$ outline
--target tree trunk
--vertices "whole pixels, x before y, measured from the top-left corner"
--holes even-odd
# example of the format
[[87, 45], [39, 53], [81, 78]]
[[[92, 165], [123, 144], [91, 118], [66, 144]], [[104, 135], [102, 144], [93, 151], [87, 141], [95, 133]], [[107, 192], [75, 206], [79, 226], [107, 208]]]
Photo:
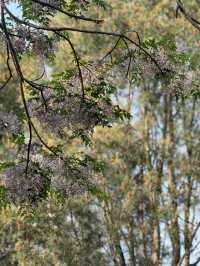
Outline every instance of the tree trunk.
[[177, 192], [176, 183], [175, 168], [174, 163], [175, 149], [176, 141], [174, 131], [174, 121], [172, 108], [173, 106], [172, 97], [170, 94], [169, 99], [169, 121], [168, 119], [169, 125], [169, 140], [170, 142], [168, 152], [169, 150], [168, 159], [168, 180], [169, 192], [171, 204], [171, 223], [170, 234], [172, 246], [172, 266], [178, 266], [180, 259], [180, 250], [181, 246], [180, 239], [180, 231], [178, 219], [178, 211]]

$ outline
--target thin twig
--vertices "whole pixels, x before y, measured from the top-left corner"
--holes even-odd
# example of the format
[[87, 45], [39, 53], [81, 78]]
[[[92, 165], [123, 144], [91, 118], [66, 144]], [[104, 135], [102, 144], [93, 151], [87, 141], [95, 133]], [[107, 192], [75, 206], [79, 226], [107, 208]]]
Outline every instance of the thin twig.
[[58, 32], [55, 32], [55, 34], [61, 37], [67, 41], [71, 48], [75, 59], [79, 74], [80, 82], [81, 84], [82, 94], [83, 100], [85, 96], [84, 88], [84, 85], [82, 73], [80, 65], [79, 59], [73, 44], [69, 38], [68, 38], [64, 35]]
[[38, 0], [31, 0], [34, 2], [42, 5], [43, 6], [49, 7], [55, 10], [72, 18], [74, 18], [78, 20], [82, 20], [87, 21], [98, 23], [102, 23], [104, 21], [101, 19], [97, 19], [86, 17], [80, 15], [76, 15], [70, 12], [64, 10], [60, 8], [55, 5], [50, 4], [49, 2], [45, 2]]

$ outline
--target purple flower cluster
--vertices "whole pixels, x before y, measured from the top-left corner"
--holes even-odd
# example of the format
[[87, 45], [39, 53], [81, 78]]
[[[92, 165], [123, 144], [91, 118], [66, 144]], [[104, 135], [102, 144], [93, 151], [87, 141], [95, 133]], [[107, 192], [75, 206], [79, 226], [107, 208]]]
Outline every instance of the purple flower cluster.
[[64, 96], [60, 99], [57, 99], [56, 92], [49, 88], [48, 89], [44, 89], [43, 94], [46, 103], [46, 107], [40, 102], [34, 100], [29, 103], [31, 111], [32, 116], [37, 118], [41, 123], [43, 125], [53, 133], [57, 135], [62, 135], [65, 131], [67, 129], [73, 130], [77, 129], [81, 129], [87, 132], [92, 131], [94, 127], [98, 124], [99, 120], [99, 114], [111, 117], [113, 110], [111, 105], [105, 102], [101, 102], [97, 103], [96, 102], [92, 102], [88, 99], [82, 99], [81, 95], [77, 94], [74, 89], [74, 94], [70, 93]]
[[[141, 69], [142, 75], [145, 79], [150, 79], [155, 77], [156, 75], [161, 73], [161, 69], [163, 73], [173, 70], [173, 66], [169, 60], [167, 55], [164, 49], [156, 49], [152, 51], [150, 51], [150, 52], [155, 61], [154, 63], [150, 58], [142, 62], [140, 60], [138, 63]], [[155, 63], [156, 61], [157, 65]]]
[[3, 185], [7, 190], [7, 198], [11, 201], [17, 203], [21, 203], [37, 201], [42, 195], [44, 188], [45, 183], [45, 179], [43, 175], [39, 172], [37, 165], [31, 162], [30, 165], [30, 174], [28, 178], [25, 174], [26, 162], [19, 162], [15, 165], [7, 168], [0, 174], [0, 179], [1, 185]]
[[78, 3], [79, 8], [83, 10], [87, 10], [89, 3], [89, 1], [85, 0], [76, 0], [77, 5]]
[[14, 29], [13, 34], [12, 43], [14, 48], [17, 53], [23, 53], [29, 50], [31, 50], [37, 55], [41, 55], [45, 53], [43, 52], [51, 52], [54, 50], [53, 49], [49, 43], [47, 38], [42, 31], [31, 31], [28, 26], [19, 25]]
[[100, 182], [102, 178], [101, 175], [96, 175], [94, 172], [93, 167], [89, 164], [86, 166], [72, 166], [64, 164], [56, 158], [56, 164], [54, 164], [54, 160], [49, 162], [49, 166], [51, 166], [53, 162], [53, 165], [56, 165], [56, 167], [50, 168], [53, 170], [53, 174], [51, 180], [51, 184], [53, 188], [57, 191], [62, 191], [63, 194], [67, 197], [77, 196], [81, 196], [87, 193], [90, 185], [94, 185]]
[[176, 48], [177, 53], [181, 54], [187, 52], [188, 49], [186, 48], [183, 42], [184, 41], [182, 41], [178, 39], [176, 39], [176, 44], [175, 42]]
[[61, 7], [61, 1], [59, 0], [40, 0], [41, 3], [37, 3], [33, 1], [32, 2], [32, 10], [34, 10], [36, 12], [45, 12], [43, 13], [48, 12], [55, 12], [55, 10], [49, 6], [45, 5], [48, 4], [54, 7], [59, 8]]
[[82, 196], [88, 191], [88, 187], [92, 184], [98, 184], [101, 180], [101, 175], [95, 174], [92, 164], [83, 165], [76, 160], [71, 160], [71, 158], [55, 156], [48, 156], [41, 152], [41, 145], [33, 144], [31, 149], [29, 161], [28, 176], [25, 174], [27, 154], [27, 145], [22, 145], [18, 155], [15, 164], [7, 167], [0, 174], [0, 184], [6, 188], [7, 192], [7, 197], [9, 201], [17, 203], [37, 202], [43, 195], [46, 189], [47, 181], [55, 191], [62, 192], [66, 197], [73, 196]]
[[48, 52], [52, 51], [52, 50], [47, 40], [47, 39], [44, 34], [40, 33], [36, 33], [38, 34], [33, 35], [31, 42], [32, 40], [32, 48], [33, 52], [37, 55], [41, 55], [44, 54], [45, 50], [47, 52], [48, 50]]
[[19, 121], [16, 115], [12, 112], [6, 112], [0, 111], [0, 130], [6, 130], [10, 133], [14, 135], [16, 135], [20, 134], [21, 130], [21, 126]]

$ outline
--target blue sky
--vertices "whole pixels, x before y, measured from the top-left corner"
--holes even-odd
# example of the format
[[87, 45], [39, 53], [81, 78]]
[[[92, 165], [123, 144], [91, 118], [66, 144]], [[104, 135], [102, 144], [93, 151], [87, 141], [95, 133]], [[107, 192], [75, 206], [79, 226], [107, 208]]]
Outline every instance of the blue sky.
[[13, 13], [18, 16], [22, 13], [21, 12], [19, 8], [17, 3], [10, 3], [9, 6], [9, 10]]

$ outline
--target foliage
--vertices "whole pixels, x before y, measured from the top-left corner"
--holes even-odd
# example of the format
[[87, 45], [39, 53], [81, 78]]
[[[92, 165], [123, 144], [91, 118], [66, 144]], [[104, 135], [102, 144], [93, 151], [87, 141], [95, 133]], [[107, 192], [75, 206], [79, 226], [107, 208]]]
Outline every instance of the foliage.
[[[0, 43], [1, 47], [0, 128], [0, 261], [0, 265], [67, 265], [71, 266], [108, 265], [122, 266], [137, 265], [160, 266], [158, 265], [186, 266], [197, 265], [200, 259], [197, 253], [199, 233], [198, 209], [200, 144], [199, 139], [199, 39], [196, 31], [200, 30], [197, 19], [199, 11], [197, 1], [177, 1], [176, 5], [169, 0], [153, 1], [140, 0], [136, 1], [59, 0], [55, 1], [33, 0], [7, 1], [1, 0]], [[11, 6], [14, 2], [17, 10], [12, 12]]]

